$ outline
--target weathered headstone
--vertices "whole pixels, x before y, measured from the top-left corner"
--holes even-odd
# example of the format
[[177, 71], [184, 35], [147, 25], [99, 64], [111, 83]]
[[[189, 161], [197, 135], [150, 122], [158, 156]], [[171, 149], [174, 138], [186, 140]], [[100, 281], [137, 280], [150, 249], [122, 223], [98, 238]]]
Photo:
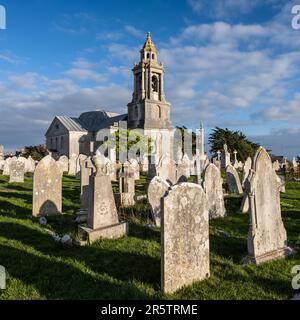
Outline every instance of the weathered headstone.
[[176, 170], [176, 177], [177, 181], [182, 182], [186, 182], [190, 176], [190, 162], [191, 162], [188, 156], [185, 154], [182, 159], [182, 160], [178, 162]]
[[81, 206], [80, 210], [82, 210], [87, 211], [88, 207], [89, 184], [89, 182], [91, 175], [95, 172], [95, 168], [90, 157], [86, 158], [88, 159], [81, 160], [80, 165], [81, 169], [80, 170], [80, 176], [81, 196]]
[[227, 144], [224, 144], [223, 149], [223, 151], [221, 155], [221, 164], [222, 168], [227, 168], [227, 166], [231, 164], [231, 160], [230, 158], [231, 156], [228, 150], [228, 148]]
[[242, 194], [243, 192], [239, 176], [236, 170], [232, 165], [228, 165], [226, 169], [226, 174], [228, 187], [230, 192], [233, 193]]
[[81, 154], [77, 157], [76, 162], [76, 178], [79, 179], [80, 179], [81, 162], [87, 159], [87, 156], [82, 154]]
[[127, 234], [128, 230], [128, 224], [119, 222], [118, 214], [112, 189], [111, 181], [107, 169], [107, 158], [101, 155], [92, 157], [93, 164], [97, 171], [90, 177], [88, 217], [86, 225], [79, 226], [79, 232], [87, 236], [89, 243], [92, 243], [102, 238], [118, 238]]
[[12, 158], [7, 158], [5, 161], [3, 168], [3, 175], [5, 176], [9, 176], [10, 174], [10, 164], [12, 160]]
[[63, 155], [64, 156], [60, 156], [59, 160], [57, 162], [61, 169], [63, 173], [68, 172], [69, 172], [69, 160], [67, 156]]
[[148, 157], [149, 157], [148, 155], [144, 155], [142, 159], [142, 163], [141, 168], [142, 172], [148, 172], [149, 168], [149, 161]]
[[33, 184], [33, 205], [32, 212], [33, 216], [42, 216], [53, 215], [62, 213], [62, 172], [60, 167], [54, 159], [49, 155], [41, 160], [38, 164], [34, 173]]
[[10, 163], [10, 176], [9, 183], [22, 183], [24, 182], [25, 166], [25, 162], [21, 160], [23, 159], [13, 158], [13, 159]]
[[162, 259], [162, 289], [163, 293], [172, 293], [185, 285], [189, 285], [196, 281], [200, 281], [209, 277], [210, 273], [209, 242], [209, 217], [207, 199], [202, 187], [198, 185], [189, 183], [184, 183], [173, 186], [163, 199], [163, 208], [161, 233]]
[[151, 207], [151, 210], [153, 218], [155, 222], [156, 226], [160, 227], [161, 223], [162, 201], [162, 199], [170, 188], [171, 186], [167, 181], [160, 177], [156, 176], [151, 181], [148, 187], [148, 200]]
[[243, 170], [242, 186], [244, 189], [244, 184], [251, 170], [252, 163], [252, 159], [249, 157], [248, 157], [244, 165]]
[[243, 213], [248, 213], [250, 209], [249, 197], [247, 193], [245, 193], [243, 197], [240, 209], [240, 213], [245, 214]]
[[279, 171], [281, 167], [280, 168], [280, 164], [278, 160], [277, 160], [273, 162], [273, 168], [275, 171]]
[[286, 192], [286, 188], [285, 186], [286, 184], [285, 177], [281, 175], [277, 176], [278, 178], [278, 180], [280, 184], [280, 191], [281, 193], [285, 193]]
[[120, 173], [119, 174], [119, 193], [115, 195], [117, 201], [119, 206], [124, 207], [129, 207], [135, 205], [135, 170], [127, 160], [123, 165]]
[[251, 224], [248, 237], [248, 256], [245, 260], [258, 264], [281, 257], [285, 257], [291, 253], [291, 249], [287, 245], [287, 235], [281, 218], [280, 195], [280, 184], [272, 165], [271, 159], [267, 152], [264, 148], [260, 147], [254, 157], [251, 172], [246, 182], [246, 191], [249, 196], [251, 215]]
[[35, 162], [30, 155], [26, 160], [25, 165], [25, 172], [28, 173], [26, 172], [30, 173], [34, 173], [35, 169]]
[[222, 187], [223, 181], [220, 170], [213, 164], [209, 164], [206, 168], [204, 172], [203, 184], [203, 188], [206, 194], [208, 199], [209, 215], [210, 219], [225, 217], [226, 213], [224, 201], [223, 186]]
[[72, 154], [69, 159], [69, 170], [68, 174], [74, 176], [77, 174], [77, 160], [78, 156], [76, 154]]
[[140, 167], [138, 161], [135, 159], [130, 159], [129, 162], [133, 172], [134, 172], [134, 178], [135, 180], [139, 180], [140, 178]]

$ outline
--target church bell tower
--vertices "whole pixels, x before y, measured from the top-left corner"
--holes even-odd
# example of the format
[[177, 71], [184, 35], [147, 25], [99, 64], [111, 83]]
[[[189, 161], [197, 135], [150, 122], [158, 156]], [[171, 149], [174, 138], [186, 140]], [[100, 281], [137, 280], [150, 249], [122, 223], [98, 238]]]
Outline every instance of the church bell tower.
[[140, 62], [134, 66], [133, 72], [134, 74], [134, 89], [132, 101], [128, 105], [128, 127], [133, 129], [138, 128], [147, 130], [150, 129], [172, 129], [172, 125], [170, 119], [170, 104], [165, 100], [164, 85], [164, 73], [165, 73], [163, 64], [158, 62], [158, 53], [151, 38], [150, 32], [149, 32], [145, 43], [140, 53]]

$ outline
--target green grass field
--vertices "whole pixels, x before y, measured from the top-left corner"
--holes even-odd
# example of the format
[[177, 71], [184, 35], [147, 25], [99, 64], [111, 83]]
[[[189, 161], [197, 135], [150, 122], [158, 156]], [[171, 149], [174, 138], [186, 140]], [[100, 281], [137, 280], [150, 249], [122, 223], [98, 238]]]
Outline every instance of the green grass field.
[[[210, 221], [211, 277], [207, 280], [179, 290], [175, 295], [162, 296], [160, 292], [160, 231], [149, 229], [146, 225], [151, 222], [149, 208], [146, 202], [138, 204], [133, 208], [120, 211], [121, 218], [130, 220], [130, 236], [117, 240], [108, 240], [100, 241], [91, 246], [80, 247], [76, 245], [67, 247], [55, 242], [50, 234], [31, 215], [32, 189], [32, 178], [27, 176], [25, 184], [8, 184], [8, 178], [0, 175], [0, 264], [7, 269], [7, 289], [0, 292], [0, 299], [289, 299], [296, 293], [291, 286], [291, 270], [294, 265], [300, 265], [300, 255], [298, 251], [292, 258], [279, 260], [259, 266], [239, 264], [247, 252], [247, 235], [250, 216], [237, 214], [242, 197], [230, 196], [226, 198], [227, 218]], [[67, 233], [76, 238], [77, 226], [74, 222], [74, 213], [79, 207], [79, 181], [66, 175], [63, 180], [63, 208], [65, 215], [48, 218], [48, 222], [52, 230], [61, 236]], [[300, 183], [287, 182], [287, 193], [282, 195], [282, 212], [290, 246], [296, 248], [300, 246]], [[137, 183], [137, 194], [144, 194], [144, 178]]]

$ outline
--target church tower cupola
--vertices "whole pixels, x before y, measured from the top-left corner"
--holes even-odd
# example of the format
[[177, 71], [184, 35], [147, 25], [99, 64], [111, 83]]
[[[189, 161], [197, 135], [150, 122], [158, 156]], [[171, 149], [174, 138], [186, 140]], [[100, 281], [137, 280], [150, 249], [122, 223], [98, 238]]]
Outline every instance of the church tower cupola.
[[130, 128], [159, 129], [169, 129], [172, 127], [170, 119], [170, 104], [165, 100], [164, 85], [164, 76], [165, 72], [163, 64], [158, 62], [158, 52], [152, 40], [150, 32], [148, 32], [146, 41], [143, 47], [140, 51], [140, 62], [134, 66], [133, 72], [134, 74], [134, 89], [132, 101], [128, 105], [128, 125]]

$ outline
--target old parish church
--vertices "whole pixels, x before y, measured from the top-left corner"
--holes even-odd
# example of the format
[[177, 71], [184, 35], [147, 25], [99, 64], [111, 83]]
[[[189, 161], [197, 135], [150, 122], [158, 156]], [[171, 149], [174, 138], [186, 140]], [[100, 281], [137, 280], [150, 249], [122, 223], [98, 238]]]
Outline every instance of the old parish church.
[[[89, 155], [96, 151], [97, 146], [101, 143], [101, 138], [99, 142], [99, 131], [104, 129], [111, 134], [118, 130], [120, 121], [127, 121], [128, 129], [142, 129], [144, 134], [151, 137], [155, 136], [155, 140], [161, 145], [163, 140], [163, 132], [172, 130], [172, 124], [170, 118], [170, 104], [166, 101], [164, 89], [164, 76], [165, 72], [163, 64], [158, 62], [158, 53], [152, 40], [149, 32], [146, 41], [140, 53], [140, 62], [134, 66], [133, 70], [134, 78], [134, 88], [132, 100], [128, 105], [128, 113], [123, 115], [105, 111], [94, 111], [82, 113], [78, 118], [63, 116], [56, 116], [50, 126], [46, 133], [46, 145], [47, 149], [52, 151], [56, 156], [66, 155], [70, 158], [83, 154]], [[103, 141], [106, 138], [102, 137]]]

